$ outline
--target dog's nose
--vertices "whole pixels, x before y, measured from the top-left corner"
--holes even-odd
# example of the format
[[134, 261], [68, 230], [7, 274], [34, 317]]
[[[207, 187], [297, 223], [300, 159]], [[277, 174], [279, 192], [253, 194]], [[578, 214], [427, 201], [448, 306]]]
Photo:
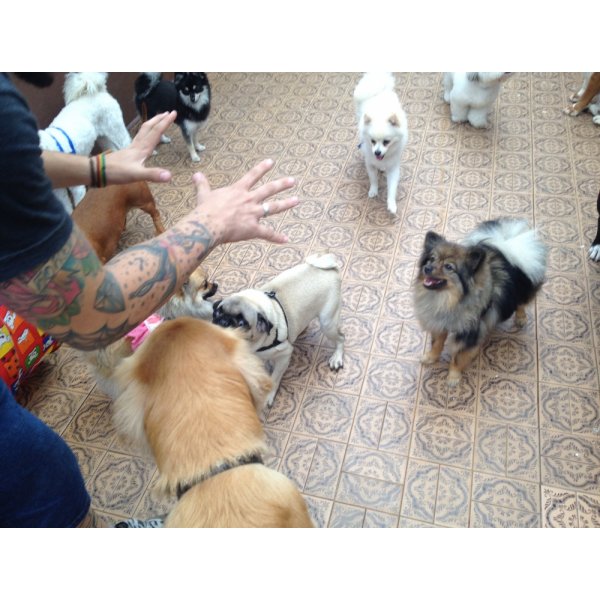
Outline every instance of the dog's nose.
[[383, 153], [379, 149], [374, 152], [375, 156], [379, 157]]
[[433, 266], [431, 265], [425, 265], [423, 269], [424, 273], [427, 275], [431, 275], [433, 272]]

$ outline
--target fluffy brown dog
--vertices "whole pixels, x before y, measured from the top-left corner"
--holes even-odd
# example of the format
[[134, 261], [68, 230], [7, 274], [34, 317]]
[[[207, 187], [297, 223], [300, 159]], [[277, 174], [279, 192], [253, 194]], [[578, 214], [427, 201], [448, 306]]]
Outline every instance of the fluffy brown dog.
[[432, 348], [421, 360], [427, 365], [439, 360], [446, 339], [450, 334], [451, 348], [451, 360], [448, 377], [448, 386], [455, 386], [460, 380], [462, 372], [477, 354], [481, 345], [496, 325], [515, 314], [515, 325], [522, 326], [526, 321], [525, 305], [532, 300], [542, 284], [545, 276], [547, 250], [526, 221], [518, 219], [500, 219], [483, 223], [471, 232], [463, 244], [452, 243], [434, 232], [427, 233], [419, 265], [419, 271], [413, 287], [415, 313], [424, 330], [431, 334]]
[[136, 441], [149, 447], [157, 463], [162, 487], [168, 492], [177, 493], [178, 501], [164, 522], [167, 527], [313, 527], [306, 505], [297, 488], [286, 476], [261, 464], [266, 448], [263, 429], [256, 411], [263, 408], [271, 383], [262, 363], [236, 331], [225, 329], [197, 319], [182, 317], [164, 323], [154, 330], [133, 355], [122, 360], [114, 372], [118, 393], [115, 403], [115, 422], [120, 430]]
[[127, 213], [134, 208], [138, 208], [148, 214], [152, 218], [157, 235], [162, 234], [165, 230], [153, 197], [147, 182], [135, 182], [130, 184], [112, 185], [105, 188], [90, 188], [72, 213], [72, 218], [87, 237], [102, 262], [106, 264], [116, 253], [121, 235], [125, 229]]

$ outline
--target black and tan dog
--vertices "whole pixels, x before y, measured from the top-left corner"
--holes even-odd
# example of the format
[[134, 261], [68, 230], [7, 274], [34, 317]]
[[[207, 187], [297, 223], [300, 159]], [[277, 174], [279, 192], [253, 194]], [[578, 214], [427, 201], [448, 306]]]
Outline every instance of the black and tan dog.
[[429, 364], [437, 362], [449, 334], [451, 358], [447, 384], [454, 387], [460, 380], [462, 372], [470, 363], [489, 334], [498, 324], [515, 314], [515, 323], [521, 327], [526, 321], [525, 305], [532, 300], [543, 283], [546, 265], [546, 249], [525, 220], [502, 219], [484, 222], [469, 235], [463, 244], [452, 243], [434, 232], [427, 232], [419, 266], [419, 271], [413, 287], [415, 313], [423, 329], [431, 334], [432, 342], [431, 350], [423, 356], [422, 363]]

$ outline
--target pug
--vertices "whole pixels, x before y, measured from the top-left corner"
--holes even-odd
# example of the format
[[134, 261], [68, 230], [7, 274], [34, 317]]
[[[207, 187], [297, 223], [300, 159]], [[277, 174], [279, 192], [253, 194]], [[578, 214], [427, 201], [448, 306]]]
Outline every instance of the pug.
[[309, 255], [304, 263], [284, 271], [261, 287], [243, 290], [213, 303], [213, 323], [225, 327], [240, 328], [251, 347], [272, 370], [273, 387], [267, 399], [267, 406], [271, 407], [285, 370], [289, 365], [295, 340], [314, 318], [319, 319], [321, 329], [327, 338], [336, 345], [329, 362], [330, 369], [337, 371], [343, 367], [344, 334], [340, 331], [341, 287], [341, 278], [338, 264], [333, 254]]

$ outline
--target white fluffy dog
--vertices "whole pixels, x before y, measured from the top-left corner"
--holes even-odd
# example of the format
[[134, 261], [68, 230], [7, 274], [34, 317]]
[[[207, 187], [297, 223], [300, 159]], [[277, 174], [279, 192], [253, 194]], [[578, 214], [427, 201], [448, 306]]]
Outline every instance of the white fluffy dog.
[[395, 80], [391, 73], [365, 73], [354, 90], [354, 99], [358, 122], [360, 141], [360, 148], [363, 154], [370, 183], [368, 195], [372, 199], [378, 195], [378, 175], [380, 170], [385, 173], [387, 181], [387, 208], [394, 215], [397, 211], [396, 195], [400, 177], [400, 166], [401, 156], [408, 139], [408, 128], [406, 115], [394, 90]]
[[498, 96], [502, 84], [510, 74], [505, 72], [460, 72], [456, 73], [444, 73], [444, 100], [450, 104], [452, 122], [460, 123], [468, 121], [475, 128], [489, 128], [488, 117]]
[[[45, 130], [39, 130], [40, 146], [42, 150], [57, 151], [90, 156], [96, 142], [104, 150], [119, 150], [131, 144], [131, 137], [125, 125], [121, 109], [116, 99], [107, 92], [106, 82], [108, 77], [107, 73], [85, 72], [83, 73], [68, 73], [65, 78], [64, 91], [65, 106]], [[55, 193], [67, 210], [70, 214], [83, 197], [86, 191], [84, 185], [70, 188], [56, 189]]]

